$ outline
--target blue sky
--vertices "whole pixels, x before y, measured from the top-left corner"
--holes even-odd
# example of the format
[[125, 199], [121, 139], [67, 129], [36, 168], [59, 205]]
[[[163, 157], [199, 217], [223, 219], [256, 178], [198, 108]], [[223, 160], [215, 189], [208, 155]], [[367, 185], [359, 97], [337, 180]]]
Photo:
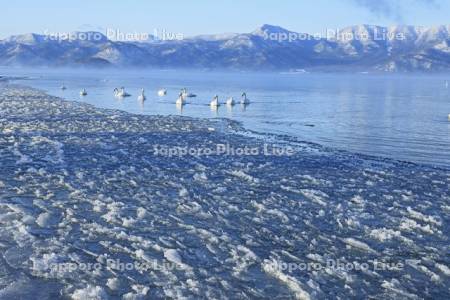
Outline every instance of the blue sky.
[[68, 32], [78, 30], [98, 30], [108, 28], [118, 29], [125, 32], [152, 32], [156, 29], [174, 33], [180, 33], [186, 36], [204, 33], [248, 32], [265, 23], [281, 26], [294, 31], [313, 33], [319, 33], [329, 28], [333, 29], [356, 24], [377, 24], [381, 25], [406, 24], [427, 26], [442, 24], [449, 24], [450, 8], [450, 1], [446, 0], [289, 0], [174, 0], [155, 1], [143, 0], [76, 0], [71, 1], [59, 0], [43, 0], [35, 1], [16, 0], [2, 3], [2, 16], [0, 20], [0, 38], [8, 35], [31, 32], [42, 33], [46, 31], [53, 32]]

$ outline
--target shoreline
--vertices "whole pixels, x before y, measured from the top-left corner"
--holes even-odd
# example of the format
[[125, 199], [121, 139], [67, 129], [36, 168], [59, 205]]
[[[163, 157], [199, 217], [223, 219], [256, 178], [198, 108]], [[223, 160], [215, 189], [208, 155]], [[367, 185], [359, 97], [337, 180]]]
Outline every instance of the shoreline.
[[187, 119], [203, 121], [208, 120], [212, 121], [216, 120], [220, 122], [221, 120], [229, 124], [233, 124], [235, 128], [231, 131], [237, 134], [249, 135], [255, 138], [264, 139], [276, 140], [287, 144], [292, 143], [302, 145], [302, 146], [309, 145], [319, 151], [323, 151], [337, 153], [343, 153], [349, 155], [355, 155], [368, 160], [391, 161], [395, 162], [415, 165], [429, 168], [445, 170], [450, 170], [450, 165], [442, 163], [432, 163], [418, 162], [379, 155], [369, 154], [321, 144], [321, 143], [303, 140], [299, 137], [285, 133], [280, 133], [262, 132], [244, 127], [242, 121], [234, 120], [226, 117], [210, 118], [193, 117], [189, 116], [183, 116], [172, 114], [168, 115], [152, 114], [138, 114], [118, 109], [104, 108], [95, 106], [95, 105], [62, 98], [52, 95], [41, 89], [26, 85], [13, 83], [8, 83], [18, 79], [22, 80], [27, 78], [23, 77], [6, 77], [5, 75], [3, 83], [24, 88], [38, 91], [50, 97], [64, 101], [78, 103], [82, 103], [86, 105], [91, 106], [99, 110], [105, 111], [118, 112], [135, 116], [141, 116], [158, 117], [162, 118], [166, 117], [171, 118], [187, 118]]
[[[43, 297], [58, 295], [81, 299], [87, 295], [114, 298], [119, 296], [232, 298], [238, 292], [247, 297], [272, 298], [280, 296], [302, 299], [338, 296], [343, 298], [393, 295], [426, 298], [448, 295], [450, 261], [445, 255], [449, 240], [449, 198], [446, 194], [450, 174], [447, 169], [357, 154], [298, 141], [294, 155], [266, 156], [262, 155], [162, 156], [149, 153], [153, 146], [203, 148], [225, 142], [234, 147], [261, 147], [266, 141], [252, 136], [253, 131], [237, 134], [243, 128], [234, 121], [223, 119], [211, 120], [187, 117], [135, 115], [121, 111], [102, 109], [83, 103], [68, 101], [31, 89], [0, 85], [0, 151], [2, 166], [7, 172], [0, 172], [0, 237], [0, 252], [10, 270], [0, 284], [0, 297], [37, 294]], [[108, 263], [109, 259], [134, 266], [130, 269], [117, 267]], [[294, 138], [276, 141], [283, 136], [270, 135], [276, 144], [293, 142]], [[150, 269], [137, 269], [136, 264], [150, 264]], [[373, 261], [383, 262], [384, 268], [375, 268]], [[302, 268], [320, 263], [321, 268]], [[326, 265], [331, 260], [337, 267]]]
[[[45, 90], [49, 93], [66, 99], [90, 103], [99, 107], [123, 110], [134, 114], [161, 115], [186, 115], [202, 118], [226, 117], [242, 122], [247, 130], [253, 130], [259, 133], [267, 132], [276, 135], [296, 137], [300, 141], [315, 143], [333, 150], [347, 151], [352, 153], [384, 158], [442, 168], [450, 168], [450, 163], [446, 156], [445, 147], [448, 143], [446, 125], [439, 115], [434, 113], [420, 117], [408, 118], [409, 113], [403, 112], [402, 117], [407, 119], [403, 125], [400, 118], [393, 120], [394, 116], [389, 116], [385, 119], [378, 121], [373, 117], [369, 117], [364, 121], [364, 108], [355, 117], [351, 116], [347, 109], [340, 109], [332, 114], [329, 109], [334, 110], [334, 101], [326, 101], [324, 111], [328, 111], [329, 117], [322, 118], [319, 108], [312, 104], [310, 100], [296, 106], [307, 105], [308, 109], [316, 112], [312, 114], [305, 111], [305, 116], [294, 120], [292, 111], [287, 105], [284, 111], [275, 113], [278, 105], [257, 103], [246, 113], [238, 107], [234, 109], [220, 109], [215, 114], [210, 112], [206, 109], [208, 93], [203, 91], [205, 97], [201, 97], [185, 110], [175, 110], [175, 106], [170, 104], [170, 96], [167, 100], [148, 94], [153, 99], [144, 105], [138, 105], [135, 101], [128, 102], [112, 101], [108, 89], [113, 89], [114, 81], [118, 81], [115, 75], [110, 77], [105, 74], [97, 74], [91, 78], [107, 83], [101, 88], [90, 89], [92, 93], [97, 93], [96, 97], [89, 96], [84, 99], [79, 99], [77, 86], [63, 92], [58, 87], [55, 73], [46, 80], [38, 78], [38, 74], [34, 73], [36, 81], [21, 80], [15, 82], [27, 85], [31, 85]], [[272, 122], [271, 113], [261, 113], [261, 110], [267, 110], [264, 106], [270, 107], [280, 120]], [[353, 119], [362, 126], [360, 130], [353, 133], [350, 124]], [[308, 127], [308, 123], [317, 124], [316, 128]], [[426, 125], [421, 126], [419, 121], [422, 117]], [[364, 82], [370, 81], [361, 76], [357, 76]], [[128, 81], [127, 85], [132, 89], [136, 88]], [[256, 94], [257, 98], [264, 99], [263, 95]], [[403, 131], [408, 125], [412, 131]], [[417, 106], [426, 105], [419, 100]], [[362, 105], [357, 100], [353, 105]], [[66, 74], [62, 78], [75, 76]], [[364, 107], [372, 104], [364, 102]], [[10, 73], [17, 75], [25, 75], [21, 73]], [[282, 121], [285, 115], [288, 121]], [[385, 125], [392, 123], [392, 128], [388, 129], [390, 125]], [[150, 74], [149, 80], [155, 76]], [[203, 89], [192, 87], [199, 91]], [[339, 134], [332, 134], [335, 130]], [[436, 146], [431, 148], [428, 144]], [[378, 103], [375, 98], [373, 103]], [[381, 126], [378, 132], [377, 126]], [[445, 105], [442, 110], [446, 110]]]

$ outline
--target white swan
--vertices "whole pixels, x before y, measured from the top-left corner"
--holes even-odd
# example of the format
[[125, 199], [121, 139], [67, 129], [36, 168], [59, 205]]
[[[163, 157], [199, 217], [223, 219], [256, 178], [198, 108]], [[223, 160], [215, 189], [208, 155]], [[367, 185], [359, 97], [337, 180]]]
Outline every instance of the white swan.
[[166, 95], [167, 94], [167, 90], [165, 89], [160, 89], [157, 94], [158, 94], [158, 96], [162, 97]]
[[143, 88], [141, 89], [141, 93], [138, 97], [138, 100], [143, 102], [144, 101], [146, 100], [145, 92]]
[[124, 87], [122, 87], [120, 91], [120, 97], [129, 97], [132, 95], [126, 92], [125, 91]]
[[246, 92], [242, 93], [242, 97], [240, 103], [244, 105], [246, 105], [250, 104], [250, 101], [247, 97], [246, 93], [244, 93]]
[[227, 105], [230, 106], [231, 106], [235, 105], [235, 102], [233, 97], [229, 97], [226, 102]]
[[183, 97], [182, 93], [180, 93], [178, 99], [176, 100], [176, 104], [177, 106], [181, 106], [185, 104], [185, 101]]
[[124, 87], [122, 87], [119, 89], [115, 88], [114, 91], [115, 96], [121, 98], [128, 97], [132, 96], [130, 94], [126, 93]]
[[80, 91], [80, 96], [86, 96], [87, 94], [87, 93], [86, 89], [84, 89]]
[[197, 96], [197, 95], [192, 93], [188, 93], [186, 88], [184, 88], [181, 90], [183, 98], [192, 98]]
[[220, 106], [219, 99], [218, 95], [215, 95], [213, 99], [210, 103], [211, 108], [212, 107], [216, 107]]

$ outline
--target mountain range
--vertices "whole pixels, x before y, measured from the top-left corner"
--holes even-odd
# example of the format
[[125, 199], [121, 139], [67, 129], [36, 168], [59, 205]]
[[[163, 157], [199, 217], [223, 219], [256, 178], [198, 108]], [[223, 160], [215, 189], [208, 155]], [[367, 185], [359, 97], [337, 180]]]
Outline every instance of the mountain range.
[[[227, 69], [248, 70], [284, 70], [367, 71], [404, 72], [418, 71], [433, 72], [450, 71], [450, 26], [423, 27], [411, 26], [398, 26], [386, 27], [371, 25], [352, 26], [321, 36], [297, 33], [274, 25], [264, 25], [249, 33], [239, 34], [235, 33], [215, 35], [205, 35], [173, 40], [159, 40], [151, 36], [147, 41], [110, 41], [105, 35], [96, 32], [76, 33], [72, 39], [53, 39], [46, 35], [28, 34], [12, 36], [0, 41], [0, 66], [48, 66], [53, 67], [76, 66], [99, 67], [175, 68]], [[96, 38], [79, 38], [88, 36]]]

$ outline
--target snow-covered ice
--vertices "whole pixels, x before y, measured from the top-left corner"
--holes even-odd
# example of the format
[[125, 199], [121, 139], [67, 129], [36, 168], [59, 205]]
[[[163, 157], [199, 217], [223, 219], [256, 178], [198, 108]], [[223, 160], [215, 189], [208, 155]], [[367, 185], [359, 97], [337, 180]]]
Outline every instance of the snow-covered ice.
[[[449, 219], [450, 215], [450, 170], [336, 151], [286, 137], [260, 135], [248, 132], [232, 121], [195, 119], [186, 117], [138, 116], [119, 111], [99, 109], [86, 104], [65, 101], [28, 88], [3, 84], [0, 92], [0, 299], [144, 299], [167, 298], [243, 299], [258, 298], [291, 299], [408, 298], [449, 299], [450, 295]], [[294, 147], [298, 151], [292, 156], [241, 155], [179, 156], [166, 157], [152, 153], [154, 145], [166, 147], [204, 147], [227, 143], [234, 147], [260, 147], [269, 140]], [[369, 269], [358, 268], [368, 263]]]

